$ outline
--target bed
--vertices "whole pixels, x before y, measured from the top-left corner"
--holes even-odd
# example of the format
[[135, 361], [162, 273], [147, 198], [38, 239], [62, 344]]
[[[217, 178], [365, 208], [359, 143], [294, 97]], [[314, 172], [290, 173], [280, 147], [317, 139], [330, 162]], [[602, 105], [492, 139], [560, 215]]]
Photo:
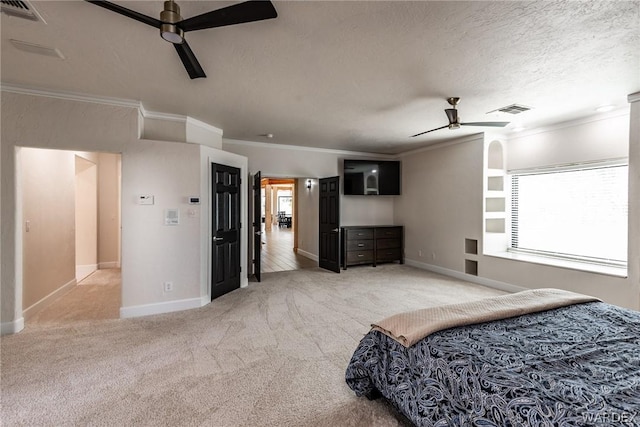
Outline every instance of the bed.
[[[418, 426], [640, 426], [640, 313], [601, 302], [597, 299], [557, 290], [535, 290], [464, 304], [458, 304], [396, 315], [375, 324], [358, 345], [346, 370], [346, 382], [356, 395], [371, 398], [382, 396], [390, 401], [396, 409]], [[522, 297], [526, 300], [523, 307], [512, 300]], [[547, 304], [550, 301], [562, 300], [567, 295], [569, 302]], [[490, 314], [482, 312], [488, 305]]]

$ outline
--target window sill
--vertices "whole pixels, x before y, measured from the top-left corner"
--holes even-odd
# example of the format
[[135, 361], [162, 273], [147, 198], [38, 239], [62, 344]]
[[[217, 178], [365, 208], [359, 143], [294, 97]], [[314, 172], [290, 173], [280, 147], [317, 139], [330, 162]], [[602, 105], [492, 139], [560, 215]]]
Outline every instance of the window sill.
[[486, 256], [489, 256], [512, 260], [556, 267], [575, 270], [623, 278], [628, 278], [628, 268], [594, 264], [585, 262], [573, 261], [548, 257], [510, 252], [485, 253]]

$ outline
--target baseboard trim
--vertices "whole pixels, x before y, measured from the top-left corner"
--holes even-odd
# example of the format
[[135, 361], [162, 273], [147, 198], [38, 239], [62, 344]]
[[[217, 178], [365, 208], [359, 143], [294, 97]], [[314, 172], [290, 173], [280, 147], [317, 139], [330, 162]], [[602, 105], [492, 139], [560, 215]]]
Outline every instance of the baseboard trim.
[[0, 335], [4, 335], [13, 334], [17, 333], [23, 330], [25, 322], [24, 317], [18, 319], [10, 322], [4, 322], [0, 324]]
[[75, 278], [70, 281], [43, 298], [29, 307], [23, 310], [23, 318], [27, 320], [37, 313], [50, 304], [56, 299], [70, 290], [78, 284]]
[[101, 262], [98, 264], [98, 268], [101, 269], [113, 269], [120, 268], [120, 262], [116, 261], [112, 261], [110, 262]]
[[317, 262], [318, 260], [318, 256], [309, 252], [303, 250], [299, 248], [298, 247], [297, 252], [298, 254]]
[[430, 271], [458, 279], [478, 284], [511, 293], [523, 291], [528, 289], [519, 286], [482, 277], [468, 274], [434, 265], [423, 263], [408, 259], [404, 259], [406, 264], [414, 267]]
[[98, 270], [98, 264], [91, 264], [89, 265], [76, 265], [76, 281], [79, 282], [94, 272]]
[[194, 298], [156, 303], [125, 307], [120, 308], [120, 318], [129, 318], [160, 314], [202, 307], [202, 298], [198, 297], [199, 298]]

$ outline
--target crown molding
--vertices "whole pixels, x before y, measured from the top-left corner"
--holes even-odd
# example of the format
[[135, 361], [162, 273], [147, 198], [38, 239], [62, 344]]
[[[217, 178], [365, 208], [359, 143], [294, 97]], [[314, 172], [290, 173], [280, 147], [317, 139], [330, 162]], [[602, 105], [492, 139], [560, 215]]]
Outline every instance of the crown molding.
[[142, 103], [134, 100], [109, 97], [96, 96], [64, 91], [56, 91], [33, 87], [2, 83], [0, 86], [0, 91], [20, 94], [44, 97], [81, 102], [88, 102], [119, 107], [134, 108], [138, 109], [143, 118], [160, 120], [178, 122], [194, 126], [222, 135], [223, 130], [196, 119], [187, 116], [146, 110]]
[[241, 145], [262, 148], [272, 149], [295, 150], [333, 154], [344, 155], [349, 155], [367, 157], [375, 157], [381, 159], [393, 159], [398, 157], [398, 155], [373, 153], [369, 152], [361, 152], [313, 147], [293, 145], [271, 143], [223, 138], [223, 144], [236, 145]]
[[594, 122], [630, 115], [629, 105], [609, 112], [592, 115], [576, 119], [531, 129], [516, 133], [515, 132], [511, 132], [505, 135], [506, 140], [515, 140], [520, 138], [532, 136], [537, 134], [560, 130], [566, 128], [573, 127]]
[[64, 100], [69, 100], [79, 102], [87, 102], [120, 107], [135, 108], [142, 108], [141, 102], [127, 99], [107, 97], [95, 96], [71, 92], [55, 91], [39, 88], [2, 83], [0, 87], [0, 91], [19, 94], [46, 97]]
[[403, 152], [397, 155], [397, 157], [403, 157], [423, 152], [441, 148], [462, 143], [470, 142], [479, 139], [484, 140], [484, 132], [458, 137], [454, 139], [435, 143], [425, 146], [411, 150]]
[[627, 98], [627, 99], [629, 103], [639, 102], [640, 100], [640, 92], [636, 92], [632, 94], [629, 94]]

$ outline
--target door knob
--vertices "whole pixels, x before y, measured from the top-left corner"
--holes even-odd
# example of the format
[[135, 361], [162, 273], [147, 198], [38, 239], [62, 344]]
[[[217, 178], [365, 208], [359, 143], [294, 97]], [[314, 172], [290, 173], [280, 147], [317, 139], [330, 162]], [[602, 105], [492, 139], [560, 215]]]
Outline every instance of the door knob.
[[333, 232], [339, 232], [339, 228], [336, 228], [331, 231]]

